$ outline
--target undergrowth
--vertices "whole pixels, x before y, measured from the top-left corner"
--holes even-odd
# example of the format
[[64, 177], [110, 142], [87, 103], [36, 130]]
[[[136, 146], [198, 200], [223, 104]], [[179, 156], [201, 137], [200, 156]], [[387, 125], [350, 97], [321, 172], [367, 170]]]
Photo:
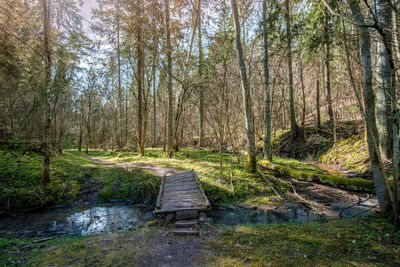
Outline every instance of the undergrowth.
[[154, 202], [157, 194], [160, 178], [140, 169], [132, 169], [126, 170], [119, 168], [108, 166], [97, 165], [86, 159], [67, 152], [60, 154], [55, 154], [51, 157], [50, 172], [51, 179], [49, 184], [44, 185], [42, 181], [43, 169], [43, 156], [39, 153], [23, 149], [15, 149], [11, 150], [4, 146], [0, 148], [0, 209], [5, 210], [17, 210], [34, 208], [54, 204], [66, 204], [71, 203], [81, 197], [82, 190], [93, 185], [99, 185], [93, 190], [99, 190], [99, 195], [100, 199], [107, 200], [114, 198], [121, 198], [135, 201], [150, 200]]

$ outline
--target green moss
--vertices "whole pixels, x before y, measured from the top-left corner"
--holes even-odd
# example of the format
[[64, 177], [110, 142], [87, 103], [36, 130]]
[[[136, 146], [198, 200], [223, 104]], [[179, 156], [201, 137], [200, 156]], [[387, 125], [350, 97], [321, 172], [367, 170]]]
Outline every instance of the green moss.
[[368, 146], [364, 135], [355, 135], [343, 140], [339, 140], [337, 144], [333, 147], [320, 156], [318, 160], [324, 163], [333, 164], [339, 165], [351, 170], [362, 173], [370, 173], [371, 171], [369, 161]]
[[215, 237], [211, 243], [213, 254], [208, 260], [211, 266], [379, 266], [390, 265], [400, 262], [400, 255], [398, 251], [400, 244], [400, 234], [392, 234], [395, 228], [385, 220], [377, 217], [368, 217], [355, 219], [337, 220], [323, 223], [315, 222], [303, 224], [299, 223], [280, 225], [264, 225], [260, 226], [248, 225], [228, 228], [223, 231], [222, 235]]
[[288, 166], [284, 166], [267, 161], [261, 160], [260, 162], [263, 167], [273, 170], [278, 176], [289, 176], [295, 179], [302, 180], [318, 182], [336, 187], [352, 190], [359, 191], [373, 192], [375, 188], [373, 181], [360, 178], [351, 178], [322, 174], [318, 172], [302, 171], [294, 169]]
[[[44, 186], [42, 182], [43, 164], [43, 157], [41, 154], [21, 149], [15, 149], [11, 150], [3, 146], [0, 150], [0, 209], [16, 210], [53, 204], [70, 203], [81, 196], [81, 189], [90, 186], [95, 186], [94, 190], [99, 190], [99, 195], [100, 199], [107, 200], [114, 198], [128, 199], [134, 201], [148, 200], [154, 202], [157, 196], [160, 178], [140, 169], [133, 169], [125, 170], [117, 167], [98, 165], [78, 155], [72, 153], [66, 152], [62, 154], [55, 154], [51, 159], [50, 169], [51, 173], [51, 182]], [[109, 156], [114, 156], [114, 153], [105, 153]]]
[[144, 200], [154, 202], [157, 196], [161, 179], [161, 178], [141, 169], [134, 169], [130, 168], [127, 170], [120, 168], [110, 168], [101, 172], [100, 176], [103, 186], [99, 192], [99, 197], [104, 200], [115, 199], [127, 199], [136, 202]]

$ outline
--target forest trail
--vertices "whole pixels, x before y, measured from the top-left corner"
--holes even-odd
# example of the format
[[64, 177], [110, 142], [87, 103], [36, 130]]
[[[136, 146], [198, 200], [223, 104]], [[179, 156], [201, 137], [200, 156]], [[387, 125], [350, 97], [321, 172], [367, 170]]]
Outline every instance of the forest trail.
[[178, 169], [172, 167], [164, 166], [160, 166], [151, 164], [143, 163], [132, 163], [114, 162], [93, 157], [86, 156], [85, 158], [97, 164], [106, 165], [111, 165], [116, 167], [125, 168], [138, 168], [146, 170], [150, 172], [155, 175], [162, 177], [166, 174], [166, 176], [176, 174], [180, 172]]

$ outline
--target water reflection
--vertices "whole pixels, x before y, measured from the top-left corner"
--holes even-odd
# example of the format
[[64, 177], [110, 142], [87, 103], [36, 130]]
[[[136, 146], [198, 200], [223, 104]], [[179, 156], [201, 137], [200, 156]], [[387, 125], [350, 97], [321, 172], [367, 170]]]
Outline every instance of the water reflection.
[[84, 235], [118, 230], [131, 229], [143, 226], [149, 221], [154, 218], [153, 207], [139, 206], [129, 205], [125, 203], [113, 204], [107, 204], [85, 207], [65, 207], [45, 210], [38, 212], [26, 213], [13, 217], [0, 218], [0, 237], [8, 232], [12, 232], [27, 236], [50, 235], [75, 235], [80, 234]]
[[325, 216], [311, 212], [309, 210], [301, 208], [293, 208], [283, 211], [272, 211], [274, 210], [263, 212], [263, 211], [243, 209], [216, 209], [209, 212], [209, 217], [211, 222], [218, 224], [231, 225], [250, 224], [248, 223], [257, 224], [276, 224], [294, 222], [305, 222], [325, 219]]
[[75, 213], [66, 218], [66, 221], [54, 222], [52, 230], [62, 230], [71, 233], [76, 233], [85, 235], [94, 233], [109, 232], [115, 230], [130, 229], [142, 226], [153, 216], [151, 212], [147, 212], [131, 206], [115, 206], [113, 207], [95, 207], [81, 212]]

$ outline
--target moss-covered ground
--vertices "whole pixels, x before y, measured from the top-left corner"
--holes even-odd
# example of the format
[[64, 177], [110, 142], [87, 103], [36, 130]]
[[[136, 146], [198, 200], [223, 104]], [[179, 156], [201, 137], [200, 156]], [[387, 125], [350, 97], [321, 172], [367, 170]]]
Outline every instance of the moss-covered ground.
[[287, 130], [279, 131], [276, 137], [273, 141], [273, 149], [275, 154], [287, 158], [294, 158], [300, 160], [304, 160], [320, 162], [335, 165], [345, 169], [363, 174], [370, 175], [371, 171], [369, 160], [368, 148], [365, 133], [363, 129], [363, 123], [359, 121], [340, 122], [337, 126], [337, 140], [336, 145], [333, 141], [332, 128], [325, 124], [321, 126], [321, 129], [316, 130], [314, 126], [307, 126], [302, 129], [302, 134], [295, 137]]
[[44, 186], [42, 182], [43, 164], [43, 158], [41, 154], [21, 149], [10, 149], [3, 147], [0, 150], [0, 209], [10, 211], [27, 209], [55, 204], [68, 204], [82, 197], [82, 191], [98, 191], [99, 200], [107, 200], [111, 198], [124, 199], [128, 199], [133, 201], [152, 200], [154, 201], [157, 196], [160, 178], [142, 169], [125, 169], [109, 166], [97, 165], [82, 157], [72, 154], [67, 151], [62, 154], [54, 154], [51, 158], [51, 183]]
[[383, 219], [373, 216], [365, 218], [339, 220], [322, 223], [316, 222], [301, 224], [271, 225], [255, 226], [250, 225], [228, 228], [216, 239], [212, 241], [212, 246], [218, 253], [210, 259], [211, 266], [389, 266], [400, 262], [400, 235], [390, 223]]
[[187, 257], [189, 262], [194, 265], [215, 266], [393, 266], [400, 263], [400, 233], [385, 219], [374, 215], [368, 217], [324, 222], [296, 223], [277, 225], [243, 225], [234, 227], [204, 226], [202, 232], [202, 237], [175, 237], [169, 234], [169, 228], [157, 226], [143, 228], [133, 231], [126, 231], [90, 236], [55, 238], [51, 240], [35, 244], [35, 239], [24, 240], [14, 239], [0, 239], [0, 265], [45, 266], [140, 266], [153, 263], [158, 264], [176, 262], [182, 257]]

